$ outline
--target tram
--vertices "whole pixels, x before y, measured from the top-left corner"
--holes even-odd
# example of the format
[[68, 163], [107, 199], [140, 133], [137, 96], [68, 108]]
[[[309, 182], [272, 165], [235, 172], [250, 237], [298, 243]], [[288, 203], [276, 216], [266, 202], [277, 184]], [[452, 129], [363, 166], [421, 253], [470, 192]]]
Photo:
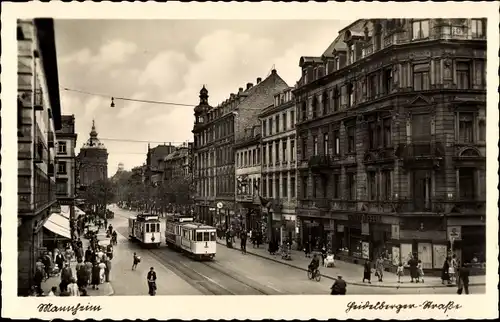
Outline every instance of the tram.
[[133, 217], [129, 217], [129, 239], [137, 241], [143, 246], [154, 246], [159, 247], [161, 243], [162, 235], [161, 237], [160, 221], [158, 215], [154, 215], [147, 213], [143, 213]]
[[213, 259], [216, 254], [216, 230], [214, 227], [194, 222], [193, 217], [189, 216], [169, 215], [166, 220], [166, 226], [165, 237], [167, 246], [183, 252], [187, 255], [196, 259]]

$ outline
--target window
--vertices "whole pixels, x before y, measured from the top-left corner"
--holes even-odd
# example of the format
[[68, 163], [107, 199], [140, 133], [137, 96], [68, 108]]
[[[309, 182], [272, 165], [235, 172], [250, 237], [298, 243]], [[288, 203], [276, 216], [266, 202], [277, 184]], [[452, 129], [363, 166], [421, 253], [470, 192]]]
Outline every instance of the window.
[[210, 232], [203, 232], [203, 241], [210, 241]]
[[286, 112], [284, 113], [283, 114], [283, 131], [286, 131], [287, 129], [287, 116]]
[[384, 70], [384, 90], [385, 94], [390, 94], [392, 91], [393, 77], [392, 72], [392, 68], [391, 68]]
[[252, 165], [256, 165], [257, 164], [257, 160], [256, 149], [253, 149], [252, 152]]
[[340, 97], [341, 102], [340, 102], [342, 106], [347, 105], [348, 101], [347, 96], [347, 86], [343, 85], [340, 90], [341, 98]]
[[291, 176], [290, 185], [290, 196], [291, 198], [295, 198], [296, 196], [296, 180], [294, 175]]
[[347, 174], [346, 187], [345, 187], [348, 193], [348, 200], [356, 200], [356, 174], [353, 172], [348, 172]]
[[349, 47], [349, 63], [351, 63], [351, 64], [355, 62], [355, 48], [354, 44], [351, 44]]
[[279, 157], [280, 153], [279, 146], [279, 141], [276, 141], [275, 144], [275, 158], [276, 156], [275, 162], [278, 163], [280, 159]]
[[392, 186], [391, 171], [382, 171], [381, 174], [381, 196], [380, 196], [382, 200], [389, 200], [391, 199], [392, 191]]
[[391, 120], [389, 117], [388, 119], [384, 119], [383, 124], [383, 146], [386, 147], [391, 147], [392, 143], [391, 136]]
[[240, 153], [237, 153], [236, 159], [236, 163], [239, 168], [241, 166], [240, 161]]
[[307, 120], [307, 106], [306, 102], [302, 102], [301, 111], [301, 120], [303, 121]]
[[479, 121], [479, 141], [484, 142], [486, 141], [486, 125], [484, 120], [480, 120], [482, 121]]
[[352, 107], [355, 103], [355, 90], [354, 85], [355, 84], [351, 83], [347, 85], [348, 94], [349, 96], [348, 107]]
[[262, 180], [262, 196], [266, 197], [267, 195], [267, 179], [264, 177]]
[[459, 187], [460, 199], [465, 200], [471, 200], [475, 199], [475, 193], [476, 189], [475, 188], [476, 184], [475, 179], [475, 168], [459, 168]]
[[264, 136], [268, 135], [266, 134], [267, 128], [267, 121], [265, 120], [263, 120], [262, 123], [263, 136]]
[[292, 162], [295, 161], [295, 157], [296, 153], [295, 148], [295, 140], [292, 139], [290, 142], [290, 151], [291, 155], [290, 159]]
[[334, 153], [335, 155], [339, 155], [340, 153], [340, 137], [339, 130], [335, 130], [333, 131], [334, 149]]
[[273, 179], [271, 178], [268, 179], [269, 183], [269, 197], [273, 198], [271, 197], [273, 197], [274, 188], [273, 183]]
[[369, 91], [368, 96], [371, 100], [372, 99], [376, 98], [377, 92], [377, 75], [375, 74], [369, 76], [369, 81], [368, 79], [369, 87]]
[[340, 94], [338, 88], [335, 88], [333, 91], [333, 110], [336, 111], [340, 108]]
[[324, 133], [323, 136], [323, 153], [324, 155], [328, 155], [329, 153], [329, 137], [328, 133]]
[[429, 114], [413, 114], [412, 117], [412, 122], [411, 126], [412, 130], [412, 137], [413, 141], [430, 142], [431, 136], [431, 131], [430, 124], [431, 122]]
[[303, 138], [302, 141], [302, 147], [301, 152], [302, 156], [302, 160], [306, 160], [307, 156], [307, 138]]
[[379, 25], [378, 23], [375, 27], [374, 44], [374, 51], [377, 51], [381, 49], [382, 40], [381, 42], [382, 35], [381, 26], [380, 23]]
[[265, 145], [263, 145], [262, 150], [262, 164], [265, 165], [267, 164], [267, 158], [266, 160], [267, 156], [266, 154], [267, 146]]
[[274, 144], [270, 143], [269, 142], [268, 149], [269, 163], [270, 165], [273, 163], [272, 156], [273, 158], [272, 149], [272, 145]]
[[323, 194], [323, 198], [327, 198], [328, 196], [328, 176], [322, 176], [321, 178], [322, 190]]
[[280, 114], [276, 115], [276, 131], [274, 132], [279, 133], [280, 131], [280, 115], [278, 115]]
[[426, 64], [418, 64], [413, 66], [413, 87], [415, 91], [428, 90], [429, 90], [430, 86], [429, 81], [429, 64], [425, 63]]
[[67, 146], [65, 141], [58, 141], [58, 152], [56, 153], [61, 154], [66, 154], [67, 152], [66, 150]]
[[355, 151], [355, 127], [353, 126], [349, 126], [351, 127], [347, 127], [347, 143], [348, 153], [354, 153]]
[[477, 85], [485, 85], [485, 76], [486, 72], [484, 64], [484, 61], [480, 60], [476, 60], [475, 63], [474, 73], [475, 75], [474, 77], [475, 79], [474, 83]]
[[317, 116], [317, 104], [318, 106], [317, 97], [315, 96], [313, 96], [312, 101], [312, 118], [316, 118]]
[[293, 111], [290, 111], [290, 118], [291, 128], [294, 128], [295, 126], [295, 121], [296, 123], [295, 116], [295, 111], [291, 110]]
[[315, 134], [313, 137], [313, 155], [318, 155], [318, 138]]
[[473, 126], [473, 120], [474, 118], [473, 113], [465, 113], [461, 112], [463, 113], [458, 113], [459, 121], [458, 120], [459, 126], [459, 142], [464, 143], [472, 143], [474, 138], [473, 131], [474, 127]]
[[339, 57], [336, 57], [334, 58], [335, 70], [339, 70], [340, 68], [340, 61]]
[[303, 177], [302, 178], [302, 183], [301, 181], [302, 187], [302, 197], [303, 199], [307, 199], [308, 197], [308, 178], [309, 177], [305, 176]]
[[368, 133], [369, 145], [369, 149], [374, 149], [376, 146], [376, 126], [376, 122], [370, 122], [368, 126]]
[[287, 143], [286, 139], [282, 141], [282, 161], [285, 162], [287, 161]]
[[322, 98], [322, 102], [323, 110], [322, 115], [324, 115], [328, 114], [329, 108], [329, 97], [328, 92], [324, 92]]
[[67, 163], [64, 161], [58, 161], [57, 166], [57, 174], [67, 174]]
[[282, 179], [282, 185], [281, 185], [283, 188], [283, 192], [282, 194], [284, 198], [287, 198], [288, 196], [288, 179], [285, 175]]
[[372, 201], [377, 199], [377, 191], [376, 172], [371, 171], [373, 172], [368, 172], [367, 178], [368, 184], [368, 194], [369, 200], [373, 200]]
[[429, 20], [423, 20], [419, 21], [414, 21], [412, 25], [413, 29], [413, 40], [424, 39], [429, 37]]
[[340, 199], [340, 174], [336, 173], [334, 174], [333, 175], [333, 198], [336, 199]]
[[472, 39], [473, 38], [479, 38], [484, 37], [483, 21], [479, 19], [472, 19], [471, 22]]
[[273, 119], [271, 118], [269, 118], [268, 129], [269, 127], [269, 135], [272, 135], [273, 133], [273, 121], [272, 123]]
[[470, 87], [470, 63], [468, 62], [457, 62], [456, 67], [457, 80], [456, 81], [458, 89], [469, 89]]
[[59, 194], [67, 194], [68, 190], [67, 188], [68, 184], [69, 183], [65, 180], [60, 180], [62, 181], [57, 180], [56, 185], [56, 193]]
[[317, 198], [317, 193], [318, 181], [318, 177], [314, 176], [312, 182], [312, 196], [313, 198]]

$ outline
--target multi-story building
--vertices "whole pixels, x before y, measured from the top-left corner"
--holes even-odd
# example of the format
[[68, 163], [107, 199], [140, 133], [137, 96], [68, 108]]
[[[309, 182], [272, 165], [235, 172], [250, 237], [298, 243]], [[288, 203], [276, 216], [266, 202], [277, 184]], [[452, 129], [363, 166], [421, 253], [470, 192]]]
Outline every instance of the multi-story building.
[[71, 219], [75, 219], [75, 206], [76, 184], [76, 161], [75, 152], [77, 136], [75, 132], [75, 119], [74, 115], [62, 115], [62, 125], [61, 129], [56, 131], [56, 138], [57, 142], [56, 147], [56, 195], [60, 205], [65, 205], [69, 206]]
[[51, 214], [57, 201], [54, 165], [55, 165], [55, 131], [61, 129], [61, 112], [57, 66], [57, 59], [54, 36], [54, 24], [52, 19], [37, 19], [33, 20], [17, 20], [18, 67], [18, 202], [18, 296], [28, 295], [34, 276], [36, 259], [40, 256], [43, 250], [43, 240], [44, 232], [42, 228]]
[[109, 177], [107, 171], [108, 155], [107, 150], [104, 144], [100, 142], [97, 131], [96, 130], [95, 121], [93, 121], [91, 131], [89, 134], [89, 138], [80, 150], [77, 159], [78, 184], [83, 189], [90, 186], [93, 183], [100, 180], [105, 180]]
[[[262, 142], [261, 146], [262, 164], [262, 196], [270, 201], [270, 216], [267, 224], [272, 226], [274, 230], [273, 238], [279, 238], [280, 243], [287, 240], [296, 242], [296, 217], [295, 213], [296, 203], [296, 131], [295, 127], [296, 117], [295, 98], [290, 87], [274, 96], [274, 102], [259, 115], [262, 129]], [[269, 238], [271, 233], [268, 228]], [[269, 209], [265, 208], [264, 213]]]
[[359, 20], [343, 29], [321, 57], [301, 57], [302, 76], [295, 91], [298, 114], [297, 133], [298, 137], [299, 203], [297, 211], [302, 223], [302, 239], [317, 244], [325, 244], [337, 251], [339, 257], [360, 262], [382, 255], [393, 265], [408, 259], [409, 254], [417, 254], [425, 269], [441, 269], [449, 250], [465, 260], [484, 260], [485, 240], [485, 207], [486, 91], [485, 76], [486, 54], [486, 21], [482, 19], [392, 19], [388, 20]]
[[273, 69], [268, 77], [263, 80], [259, 77], [255, 86], [251, 83], [247, 84], [246, 89], [240, 88], [237, 94], [231, 94], [229, 99], [215, 107], [211, 107], [208, 103], [208, 91], [204, 86], [200, 92], [200, 104], [194, 108], [195, 123], [193, 128], [194, 140], [194, 178], [197, 185], [196, 201], [197, 205], [196, 213], [203, 221], [213, 225], [216, 219], [215, 214], [216, 204], [223, 208], [218, 208], [223, 214], [226, 222], [230, 222], [230, 217], [234, 217], [235, 211], [235, 176], [233, 143], [244, 135], [244, 129], [258, 125], [258, 113], [271, 104], [274, 98], [274, 94], [288, 87], [281, 77]]
[[241, 226], [248, 230], [262, 230], [262, 220], [260, 194], [261, 172], [260, 142], [261, 136], [261, 130], [260, 125], [245, 129], [245, 136], [237, 140], [234, 145], [235, 157], [235, 171], [236, 183], [235, 200], [238, 211], [237, 212], [236, 224]]
[[148, 143], [148, 149], [146, 161], [145, 184], [155, 186], [162, 180], [163, 172], [162, 165], [165, 158], [176, 150], [175, 146], [171, 144], [162, 144], [152, 148], [150, 146]]

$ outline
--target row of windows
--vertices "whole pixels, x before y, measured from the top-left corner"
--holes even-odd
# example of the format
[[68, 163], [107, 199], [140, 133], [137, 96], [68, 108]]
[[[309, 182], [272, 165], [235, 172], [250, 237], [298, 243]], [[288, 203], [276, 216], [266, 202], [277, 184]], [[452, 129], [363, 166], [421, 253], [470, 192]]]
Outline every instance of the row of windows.
[[296, 158], [296, 154], [295, 139], [286, 138], [281, 140], [277, 140], [273, 142], [263, 143], [262, 146], [262, 164], [269, 165], [276, 164], [280, 162], [293, 162]]
[[245, 195], [258, 195], [260, 187], [261, 182], [261, 178], [249, 178], [247, 183], [241, 186], [241, 189], [240, 194]]
[[248, 167], [255, 166], [260, 164], [260, 148], [256, 147], [257, 148], [253, 148], [246, 151], [237, 152], [236, 155], [236, 166], [239, 167]]
[[282, 113], [279, 113], [274, 116], [269, 117], [266, 119], [262, 120], [262, 132], [264, 137], [294, 129], [296, 121], [295, 110], [289, 110], [291, 111], [286, 111]]
[[199, 153], [195, 158], [195, 164], [198, 169], [204, 169], [209, 167], [227, 165], [234, 163], [234, 157], [233, 150], [231, 146], [225, 146], [221, 147], [217, 147], [215, 151]]
[[227, 120], [214, 124], [209, 128], [204, 130], [200, 133], [194, 136], [194, 146], [198, 148], [214, 141], [225, 137], [234, 134], [234, 123], [232, 119], [228, 118]]
[[[199, 195], [204, 196], [214, 196], [215, 194], [219, 195], [224, 194], [234, 194], [234, 186], [235, 188], [234, 182], [235, 178], [234, 175], [227, 175], [223, 176], [218, 176], [214, 178], [201, 178], [197, 183], [197, 191]], [[216, 183], [216, 185], [213, 184]]]
[[281, 172], [274, 175], [262, 176], [262, 196], [272, 198], [296, 198], [296, 178], [294, 172]]
[[[372, 73], [366, 76], [366, 82], [350, 82], [340, 87], [336, 87], [332, 89], [327, 89], [320, 95], [314, 95], [310, 101], [310, 105], [305, 101], [300, 102], [300, 121], [304, 121], [326, 115], [332, 112], [339, 111], [342, 107], [349, 108], [360, 102], [377, 98], [383, 95], [389, 94], [393, 91], [394, 83], [393, 67], [392, 66], [380, 71]], [[481, 86], [485, 85], [485, 66], [483, 60], [456, 60], [450, 63], [455, 67], [450, 66], [444, 67], [443, 79], [453, 80], [456, 85], [457, 89], [472, 89], [474, 84]], [[402, 65], [402, 78], [400, 84], [401, 87], [412, 87], [416, 91], [423, 91], [431, 89], [431, 62], [412, 64], [410, 71], [406, 65]], [[411, 73], [411, 83], [407, 83], [407, 73]], [[263, 126], [265, 129], [265, 122]]]

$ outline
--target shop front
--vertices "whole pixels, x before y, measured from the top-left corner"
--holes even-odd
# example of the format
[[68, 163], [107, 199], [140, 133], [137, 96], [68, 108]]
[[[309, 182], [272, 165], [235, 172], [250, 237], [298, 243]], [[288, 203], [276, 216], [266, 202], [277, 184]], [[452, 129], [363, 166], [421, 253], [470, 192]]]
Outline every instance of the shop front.
[[325, 225], [329, 225], [329, 219], [322, 218], [316, 217], [305, 217], [299, 216], [300, 225], [301, 229], [301, 242], [303, 247], [306, 247], [306, 245], [309, 245], [312, 251], [319, 251], [324, 246], [326, 246], [327, 240], [327, 234], [325, 229]]
[[447, 221], [447, 227], [448, 247], [450, 255], [455, 254], [461, 262], [466, 262], [478, 264], [485, 263], [486, 259], [485, 253], [486, 249], [486, 228], [483, 220], [480, 218], [449, 218]]

